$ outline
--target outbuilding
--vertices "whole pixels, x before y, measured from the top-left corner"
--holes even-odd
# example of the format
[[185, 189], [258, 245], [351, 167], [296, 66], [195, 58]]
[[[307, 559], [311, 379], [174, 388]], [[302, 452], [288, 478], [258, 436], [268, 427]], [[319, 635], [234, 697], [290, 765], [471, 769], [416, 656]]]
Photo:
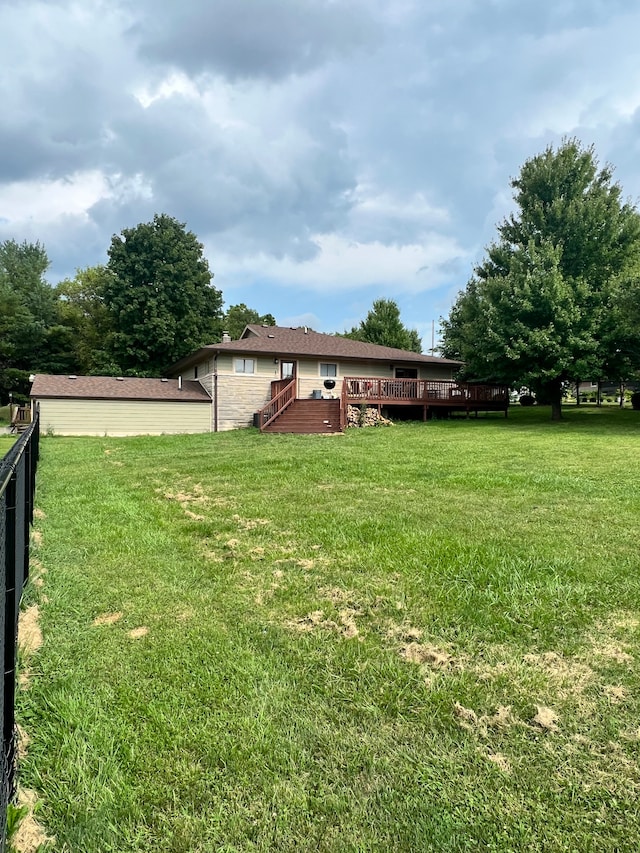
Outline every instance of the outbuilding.
[[126, 377], [111, 377], [37, 374], [34, 378], [30, 394], [32, 406], [39, 405], [41, 430], [58, 435], [98, 435], [121, 436], [147, 434], [201, 433], [211, 431], [211, 398], [200, 382], [191, 380]]

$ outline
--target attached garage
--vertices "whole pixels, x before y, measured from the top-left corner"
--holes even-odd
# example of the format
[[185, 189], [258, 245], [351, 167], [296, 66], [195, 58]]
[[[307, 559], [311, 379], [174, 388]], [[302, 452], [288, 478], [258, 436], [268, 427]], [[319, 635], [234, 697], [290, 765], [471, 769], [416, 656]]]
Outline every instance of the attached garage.
[[34, 378], [31, 390], [32, 406], [39, 404], [41, 429], [57, 435], [101, 435], [120, 436], [150, 434], [198, 433], [211, 431], [211, 398], [199, 382], [191, 380], [122, 377], [62, 376], [37, 374]]

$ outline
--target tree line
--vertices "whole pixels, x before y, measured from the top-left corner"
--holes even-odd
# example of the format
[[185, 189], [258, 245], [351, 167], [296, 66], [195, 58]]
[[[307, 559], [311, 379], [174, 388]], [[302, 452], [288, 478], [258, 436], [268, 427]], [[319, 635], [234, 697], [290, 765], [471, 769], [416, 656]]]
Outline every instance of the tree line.
[[[640, 377], [640, 215], [634, 205], [624, 200], [611, 166], [600, 167], [594, 150], [572, 138], [527, 160], [512, 185], [516, 210], [498, 226], [497, 235], [442, 324], [442, 355], [463, 362], [460, 378], [531, 388], [539, 402], [551, 403], [552, 417], [560, 419], [562, 398], [567, 384], [599, 380], [623, 382]], [[224, 329], [237, 339], [247, 323], [275, 324], [275, 319], [240, 304], [223, 310], [222, 292], [214, 287], [201, 242], [179, 221], [163, 214], [112, 237], [106, 265], [79, 270], [74, 277], [51, 287], [44, 278], [50, 262], [41, 243], [0, 242], [0, 402], [5, 402], [9, 391], [26, 396], [31, 372], [159, 376], [168, 366], [204, 344], [220, 341]], [[416, 331], [403, 326], [396, 302], [378, 298], [365, 319], [344, 336], [420, 353], [422, 344]]]
[[6, 403], [10, 391], [16, 400], [27, 399], [30, 373], [160, 376], [168, 366], [203, 345], [221, 340], [223, 329], [236, 339], [248, 323], [276, 325], [272, 314], [261, 314], [242, 303], [224, 310], [222, 292], [212, 285], [213, 277], [197, 237], [174, 218], [163, 214], [112, 237], [107, 264], [78, 270], [75, 276], [52, 286], [45, 280], [50, 261], [42, 244], [7, 240], [0, 243], [0, 403]]
[[567, 383], [602, 380], [622, 382], [640, 377], [640, 216], [635, 206], [623, 200], [621, 187], [614, 180], [611, 166], [600, 168], [593, 147], [585, 148], [578, 140], [570, 139], [526, 161], [518, 177], [511, 181], [517, 209], [497, 227], [497, 238], [486, 248], [486, 255], [456, 300], [448, 318], [442, 321], [444, 355], [464, 362], [463, 376], [471, 380], [506, 383], [514, 388], [525, 386], [533, 391], [539, 402], [550, 404], [553, 418], [560, 419], [563, 393]]
[[[16, 401], [28, 398], [31, 373], [102, 375], [162, 376], [167, 367], [204, 345], [221, 341], [223, 330], [237, 340], [247, 324], [276, 325], [273, 314], [262, 314], [242, 303], [223, 309], [223, 293], [213, 285], [213, 277], [201, 244], [182, 222], [162, 213], [148, 223], [141, 223], [112, 237], [106, 264], [77, 270], [76, 275], [53, 286], [45, 280], [50, 261], [42, 244], [7, 240], [0, 244], [0, 404], [6, 403], [10, 391]], [[344, 333], [346, 337], [421, 352], [421, 342], [415, 331], [404, 328], [396, 302], [379, 298], [361, 324]]]

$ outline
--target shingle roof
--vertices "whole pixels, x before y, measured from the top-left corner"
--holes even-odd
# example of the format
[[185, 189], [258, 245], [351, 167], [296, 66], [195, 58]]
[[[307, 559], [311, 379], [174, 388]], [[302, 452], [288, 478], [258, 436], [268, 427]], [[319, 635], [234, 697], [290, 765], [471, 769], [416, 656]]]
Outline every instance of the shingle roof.
[[234, 353], [267, 354], [281, 356], [306, 356], [333, 359], [361, 361], [379, 361], [409, 363], [434, 364], [458, 366], [461, 362], [353, 340], [347, 338], [315, 332], [305, 327], [292, 328], [273, 326], [248, 325], [241, 339], [225, 343], [212, 344], [205, 347], [176, 363], [170, 368], [169, 373], [174, 374], [183, 369], [217, 353]]
[[183, 380], [180, 390], [178, 380], [148, 378], [126, 377], [122, 378], [110, 377], [54, 375], [36, 374], [30, 392], [32, 398], [68, 398], [154, 401], [211, 402], [211, 398], [199, 382], [191, 380]]

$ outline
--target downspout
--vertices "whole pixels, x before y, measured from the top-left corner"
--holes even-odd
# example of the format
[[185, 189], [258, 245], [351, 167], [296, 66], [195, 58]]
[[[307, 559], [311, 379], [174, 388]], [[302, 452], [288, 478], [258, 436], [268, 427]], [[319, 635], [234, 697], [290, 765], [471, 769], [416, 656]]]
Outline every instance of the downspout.
[[216, 353], [214, 357], [213, 372], [213, 402], [214, 432], [218, 432], [218, 380], [217, 361], [219, 353]]

